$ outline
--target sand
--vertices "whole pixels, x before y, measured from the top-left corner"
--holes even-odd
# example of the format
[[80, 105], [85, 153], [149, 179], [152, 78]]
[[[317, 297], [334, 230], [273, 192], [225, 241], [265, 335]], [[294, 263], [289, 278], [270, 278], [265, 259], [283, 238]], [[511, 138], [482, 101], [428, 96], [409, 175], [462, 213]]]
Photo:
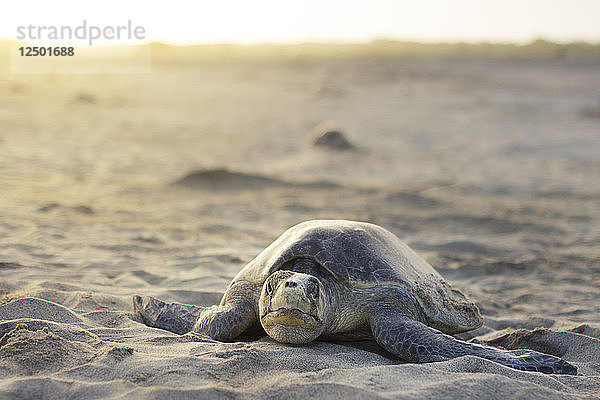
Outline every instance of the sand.
[[[239, 60], [156, 63], [149, 75], [2, 75], [0, 91], [0, 398], [5, 399], [372, 398], [599, 399], [600, 391], [600, 60], [380, 59]], [[280, 344], [261, 334], [250, 334], [227, 344], [188, 334], [182, 336], [145, 326], [131, 311], [134, 293], [199, 305], [216, 304], [234, 274], [289, 226], [314, 218], [344, 218], [377, 223], [392, 231], [429, 261], [447, 280], [471, 296], [484, 314], [484, 326], [460, 337], [510, 348], [528, 348], [560, 356], [579, 368], [579, 376], [562, 376], [518, 371], [472, 356], [431, 364], [407, 364], [380, 349], [374, 342], [336, 343], [317, 341], [301, 347]], [[334, 123], [356, 148], [346, 152], [311, 144], [315, 128], [324, 123]]]

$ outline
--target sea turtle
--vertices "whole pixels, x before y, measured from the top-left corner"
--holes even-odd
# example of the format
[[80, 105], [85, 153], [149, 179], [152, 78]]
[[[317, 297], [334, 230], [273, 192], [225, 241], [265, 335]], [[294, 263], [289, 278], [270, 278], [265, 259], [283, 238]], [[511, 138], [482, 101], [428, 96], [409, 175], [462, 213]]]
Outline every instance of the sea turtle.
[[444, 361], [466, 355], [482, 357], [516, 369], [549, 373], [576, 374], [577, 368], [557, 357], [529, 350], [509, 351], [459, 340], [450, 335], [474, 329], [482, 325], [482, 318], [476, 305], [447, 283], [438, 272], [392, 233], [374, 224], [341, 220], [312, 220], [291, 227], [240, 271], [229, 285], [219, 305], [207, 307], [163, 302], [152, 297], [133, 296], [134, 309], [147, 325], [182, 334], [192, 330], [220, 341], [232, 340], [258, 322], [270, 337], [281, 343], [304, 344], [321, 337], [331, 339], [352, 339], [372, 338], [388, 351], [407, 361], [417, 363]]

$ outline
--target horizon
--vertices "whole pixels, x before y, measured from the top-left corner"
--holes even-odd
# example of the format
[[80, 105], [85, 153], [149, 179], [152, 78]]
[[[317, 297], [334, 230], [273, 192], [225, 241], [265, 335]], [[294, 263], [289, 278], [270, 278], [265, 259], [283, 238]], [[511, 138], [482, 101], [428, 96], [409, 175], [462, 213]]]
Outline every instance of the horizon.
[[[104, 41], [99, 47], [137, 46], [160, 45], [175, 47], [196, 47], [200, 46], [213, 47], [225, 46], [240, 47], [287, 47], [302, 46], [306, 45], [311, 46], [367, 46], [375, 44], [400, 44], [430, 46], [440, 45], [457, 46], [463, 45], [472, 46], [484, 45], [497, 46], [504, 46], [525, 47], [541, 43], [545, 43], [557, 46], [565, 46], [581, 44], [595, 47], [600, 46], [600, 40], [594, 41], [582, 40], [562, 41], [554, 40], [544, 37], [537, 37], [525, 42], [507, 41], [479, 40], [467, 41], [453, 40], [439, 41], [413, 40], [398, 38], [392, 38], [382, 37], [366, 41], [339, 41], [333, 40], [285, 42], [270, 41], [250, 43], [226, 41], [218, 42], [172, 42], [160, 40], [147, 40], [136, 43], [124, 43], [113, 45]], [[0, 37], [0, 43], [21, 43], [34, 44], [25, 40]]]

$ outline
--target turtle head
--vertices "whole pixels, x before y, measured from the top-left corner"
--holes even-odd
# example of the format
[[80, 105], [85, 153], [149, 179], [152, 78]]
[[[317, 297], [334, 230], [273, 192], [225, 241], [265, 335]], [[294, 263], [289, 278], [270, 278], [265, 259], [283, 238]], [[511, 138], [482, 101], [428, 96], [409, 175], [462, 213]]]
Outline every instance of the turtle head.
[[326, 327], [330, 306], [326, 291], [322, 282], [313, 275], [285, 270], [279, 270], [268, 277], [263, 286], [259, 302], [260, 321], [267, 334], [274, 339], [283, 343], [302, 344], [310, 342], [320, 336]]

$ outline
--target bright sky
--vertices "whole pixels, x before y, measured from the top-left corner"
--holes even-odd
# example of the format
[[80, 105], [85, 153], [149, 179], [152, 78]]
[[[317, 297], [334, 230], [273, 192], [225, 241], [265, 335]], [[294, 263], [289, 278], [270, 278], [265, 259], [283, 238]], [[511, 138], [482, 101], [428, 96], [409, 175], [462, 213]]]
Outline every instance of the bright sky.
[[0, 38], [17, 39], [17, 27], [32, 25], [69, 25], [75, 28], [85, 19], [88, 23], [102, 27], [124, 25], [129, 21], [144, 28], [146, 41], [155, 40], [174, 43], [221, 42], [256, 43], [264, 42], [279, 43], [308, 41], [363, 42], [379, 38], [425, 41], [501, 41], [526, 42], [539, 37], [557, 41], [584, 40], [600, 43], [600, 0], [300, 0], [190, 0], [146, 1], [138, 0], [104, 0], [95, 2], [76, 0], [15, 0], [3, 3], [0, 17]]

